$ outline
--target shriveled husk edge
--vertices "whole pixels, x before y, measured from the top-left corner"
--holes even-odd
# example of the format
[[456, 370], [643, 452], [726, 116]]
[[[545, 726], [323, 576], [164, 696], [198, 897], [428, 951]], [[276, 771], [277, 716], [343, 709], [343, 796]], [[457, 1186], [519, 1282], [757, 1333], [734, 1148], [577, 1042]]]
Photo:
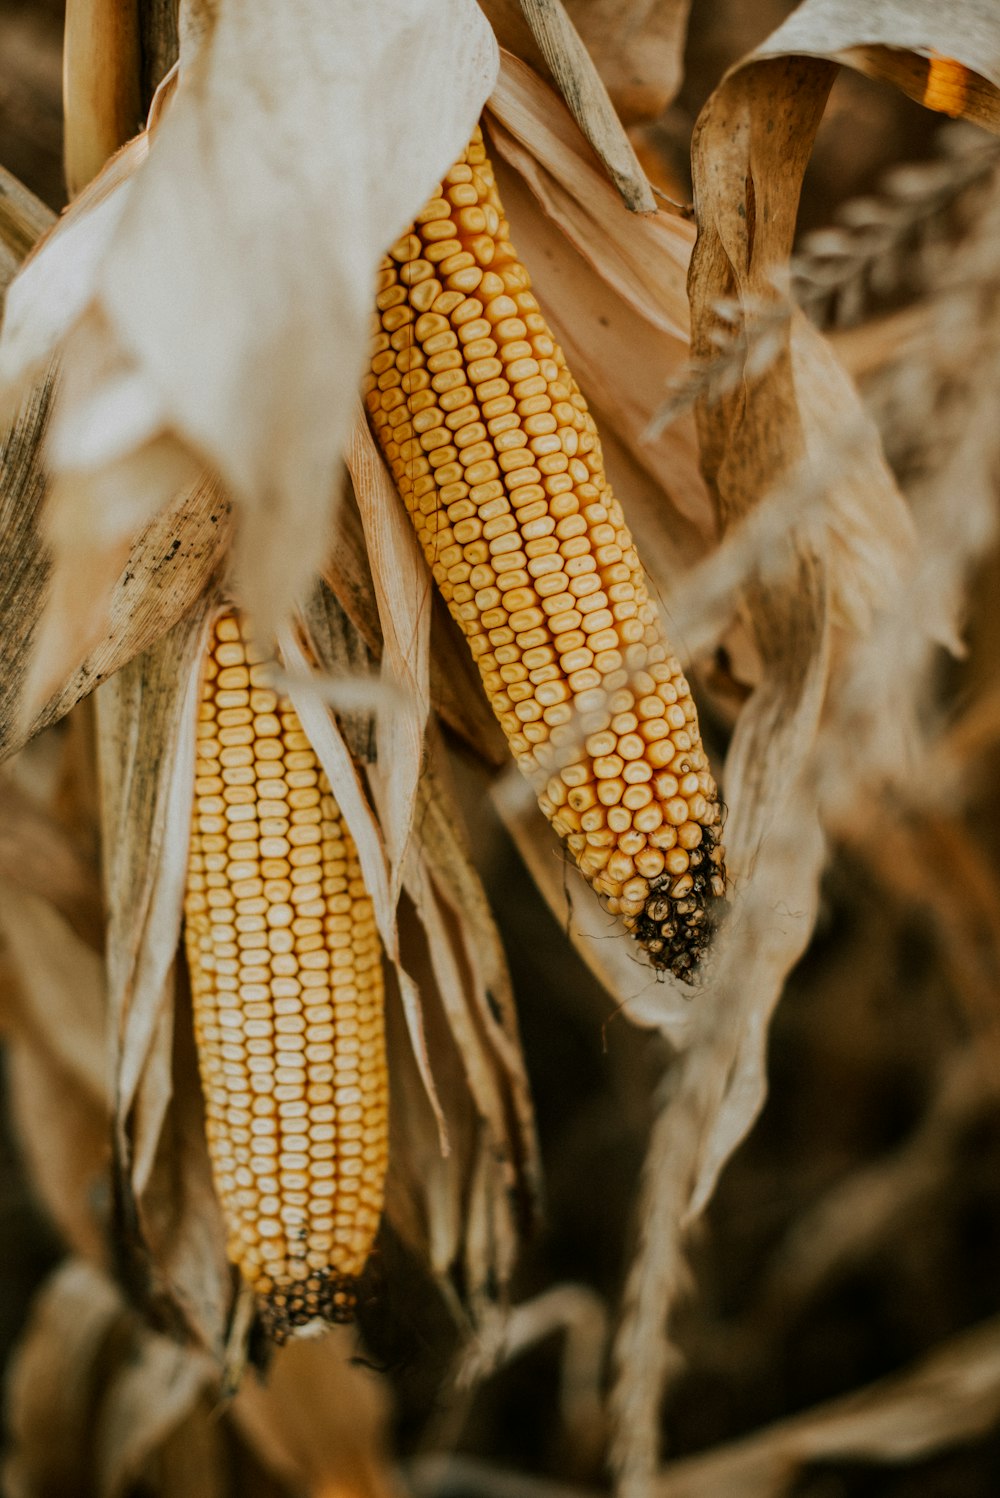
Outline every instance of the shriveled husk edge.
[[[186, 1021], [184, 969], [178, 953], [193, 797], [195, 728], [201, 667], [212, 623], [227, 602], [215, 589], [155, 646], [120, 670], [97, 694], [108, 931], [108, 981], [111, 1030], [117, 1238], [122, 1247], [122, 1271], [132, 1294], [157, 1308], [168, 1325], [182, 1322], [220, 1357], [226, 1340], [231, 1284], [202, 1139], [193, 1140], [189, 1104], [197, 1099], [190, 1035], [176, 1032]], [[423, 1199], [416, 1217], [405, 1202], [397, 1213], [390, 1181], [387, 1218], [445, 1277], [464, 1252], [463, 1277], [471, 1301], [509, 1280], [516, 1238], [516, 1201], [532, 1199], [537, 1173], [528, 1091], [513, 1023], [509, 979], [483, 895], [442, 793], [420, 784], [421, 832], [411, 843], [403, 882], [432, 960], [421, 976], [421, 992], [404, 962], [381, 834], [359, 770], [332, 715], [308, 688], [309, 654], [334, 673], [347, 663], [334, 657], [347, 625], [332, 595], [324, 588], [310, 610], [314, 619], [333, 616], [333, 627], [283, 642], [285, 683], [354, 837], [406, 1020], [409, 1061], [396, 1055], [395, 1068], [415, 1068], [424, 1102], [413, 1117], [414, 1133], [431, 1130], [415, 1150], [440, 1157], [436, 1174], [409, 1173]], [[441, 1016], [465, 1078], [455, 1102], [439, 1085], [423, 1017], [427, 1003]], [[179, 1131], [187, 1143], [184, 1190], [190, 1210], [165, 1214], [162, 1200]], [[485, 1214], [494, 1227], [470, 1255], [465, 1224]], [[437, 1221], [443, 1191], [449, 1200], [446, 1232]], [[396, 1145], [406, 1147], [410, 1118]], [[187, 1107], [186, 1122], [172, 1115]]]

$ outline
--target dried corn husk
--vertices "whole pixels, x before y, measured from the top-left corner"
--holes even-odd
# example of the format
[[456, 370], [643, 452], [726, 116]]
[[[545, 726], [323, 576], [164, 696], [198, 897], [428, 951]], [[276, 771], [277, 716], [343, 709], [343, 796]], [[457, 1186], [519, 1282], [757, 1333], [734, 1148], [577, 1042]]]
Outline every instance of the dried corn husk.
[[[52, 234], [9, 295], [0, 355], [0, 383], [14, 392], [58, 349], [63, 389], [47, 447], [55, 484], [46, 521], [57, 553], [98, 538], [105, 558], [102, 582], [119, 570], [123, 549], [191, 474], [207, 464], [241, 509], [236, 558], [245, 598], [268, 636], [319, 571], [329, 543], [339, 461], [350, 427], [367, 334], [367, 313], [378, 255], [412, 217], [467, 138], [496, 72], [494, 40], [472, 0], [417, 0], [385, 17], [358, 3], [332, 9], [318, 0], [296, 0], [295, 5], [193, 4], [186, 8], [176, 91], [154, 114], [154, 148], [113, 185], [99, 204]], [[432, 113], [421, 107], [429, 74], [451, 81], [437, 90]], [[327, 233], [331, 202], [351, 233]], [[219, 244], [240, 244], [237, 260], [218, 256]], [[50, 670], [41, 664], [38, 683], [48, 685]]]
[[[877, 35], [963, 60], [984, 74], [983, 19], [977, 7], [907, 7], [907, 18], [892, 4], [874, 20], [849, 4], [810, 0], [757, 52], [731, 72], [708, 101], [695, 132], [694, 161], [699, 238], [691, 266], [692, 343], [709, 376], [698, 403], [702, 460], [723, 524], [731, 527], [758, 507], [785, 499], [781, 547], [764, 562], [752, 545], [744, 554], [743, 607], [756, 639], [762, 675], [737, 724], [724, 778], [730, 819], [726, 845], [737, 894], [715, 974], [706, 986], [690, 1040], [654, 1133], [641, 1212], [643, 1241], [633, 1269], [618, 1343], [617, 1454], [621, 1493], [629, 1498], [648, 1494], [656, 1464], [658, 1396], [670, 1358], [657, 1329], [684, 1284], [682, 1224], [705, 1206], [720, 1169], [759, 1111], [764, 1096], [766, 1020], [811, 929], [824, 853], [816, 786], [828, 744], [851, 743], [854, 790], [873, 764], [852, 725], [832, 721], [853, 671], [873, 665], [862, 633], [901, 613], [913, 570], [913, 527], [881, 453], [878, 434], [824, 339], [795, 312], [774, 319], [787, 274], [800, 184], [833, 71], [825, 55], [867, 68], [886, 63]], [[743, 341], [726, 345], [742, 376], [711, 384], [717, 334], [734, 324]], [[966, 95], [972, 112], [998, 108], [996, 92], [981, 79]], [[896, 52], [887, 76], [911, 79], [915, 60]], [[759, 329], [773, 341], [754, 364]], [[1000, 57], [1000, 30], [993, 21], [992, 55]], [[916, 615], [910, 623], [919, 637], [927, 621]], [[882, 671], [896, 659], [883, 649]]]

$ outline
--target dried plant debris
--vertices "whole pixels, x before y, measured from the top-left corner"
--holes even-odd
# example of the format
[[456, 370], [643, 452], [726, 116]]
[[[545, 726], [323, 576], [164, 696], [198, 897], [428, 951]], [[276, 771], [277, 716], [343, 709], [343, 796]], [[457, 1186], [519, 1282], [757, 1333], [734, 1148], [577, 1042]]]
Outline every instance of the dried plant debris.
[[[745, 599], [765, 673], [738, 722], [726, 769], [726, 796], [731, 810], [730, 861], [750, 913], [755, 890], [767, 893], [753, 923], [772, 927], [776, 903], [801, 911], [810, 885], [815, 890], [824, 857], [818, 827], [805, 844], [802, 831], [810, 825], [808, 781], [832, 751], [839, 796], [852, 773], [855, 794], [874, 758], [879, 774], [891, 773], [878, 721], [864, 724], [876, 753], [846, 760], [836, 745], [836, 707], [843, 709], [863, 677], [870, 692], [875, 655], [861, 631], [866, 616], [898, 621], [913, 564], [914, 528], [881, 452], [876, 428], [838, 371], [833, 353], [799, 315], [777, 323], [780, 352], [727, 390], [704, 389], [697, 409], [703, 462], [724, 525], [734, 524], [782, 481], [797, 490], [813, 461], [834, 465], [823, 484], [826, 531], [810, 528], [784, 536], [780, 558], [769, 558], [765, 575], [748, 569]], [[699, 234], [690, 272], [694, 354], [708, 361], [721, 298], [738, 308], [751, 345], [754, 322], [775, 298], [774, 281], [788, 270], [800, 181], [833, 72], [827, 63], [784, 54], [834, 51], [839, 59], [854, 61], [842, 26], [836, 46], [825, 31], [827, 6], [807, 5], [751, 59], [728, 75], [706, 106], [696, 130], [693, 153]], [[648, 1391], [663, 1379], [667, 1353], [648, 1339], [685, 1280], [676, 1268], [678, 1224], [706, 1198], [720, 1165], [762, 1103], [765, 1075], [758, 1023], [773, 1007], [779, 987], [809, 928], [788, 921], [786, 946], [776, 946], [770, 978], [757, 950], [752, 984], [726, 996], [745, 1019], [707, 1007], [713, 1026], [682, 1060], [661, 1121], [663, 1152], [651, 1153], [650, 1192], [642, 1220], [643, 1244], [633, 1272], [633, 1296], [619, 1336], [618, 1455], [623, 1495], [645, 1494], [655, 1469], [656, 1409]], [[862, 721], [855, 712], [850, 723], [856, 736]], [[863, 575], [868, 599], [857, 589]]]

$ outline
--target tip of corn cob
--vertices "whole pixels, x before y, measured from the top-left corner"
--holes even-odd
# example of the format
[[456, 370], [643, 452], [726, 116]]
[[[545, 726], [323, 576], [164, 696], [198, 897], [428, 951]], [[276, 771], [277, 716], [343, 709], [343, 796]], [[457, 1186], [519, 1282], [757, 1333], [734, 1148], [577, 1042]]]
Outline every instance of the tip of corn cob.
[[330, 1269], [310, 1272], [306, 1277], [278, 1285], [264, 1292], [258, 1288], [257, 1301], [260, 1319], [269, 1337], [280, 1346], [293, 1336], [302, 1333], [312, 1325], [322, 1326], [334, 1323], [350, 1323], [355, 1317], [358, 1299], [358, 1280], [356, 1276], [340, 1275]]
[[669, 971], [677, 978], [690, 980], [697, 975], [711, 943], [725, 901], [724, 852], [720, 842], [718, 826], [707, 829], [701, 846], [690, 853], [688, 872], [679, 878], [666, 875], [653, 881], [641, 911], [636, 917], [625, 917], [625, 924], [647, 953], [654, 968]]

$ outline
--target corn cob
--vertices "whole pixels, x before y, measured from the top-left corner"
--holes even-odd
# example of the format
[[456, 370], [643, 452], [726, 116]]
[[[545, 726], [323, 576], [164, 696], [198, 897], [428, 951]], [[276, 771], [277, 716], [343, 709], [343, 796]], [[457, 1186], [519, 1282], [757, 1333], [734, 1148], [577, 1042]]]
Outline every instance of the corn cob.
[[210, 1157], [227, 1228], [229, 1257], [256, 1293], [265, 1325], [278, 1342], [312, 1319], [350, 1320], [359, 1276], [369, 1256], [380, 1219], [387, 1158], [387, 1087], [380, 946], [355, 847], [293, 708], [268, 687], [260, 657], [245, 640], [235, 615], [218, 619], [204, 665], [198, 728], [194, 815], [185, 903], [185, 936]]
[[381, 262], [371, 365], [364, 386], [369, 417], [450, 611], [465, 633], [514, 756], [583, 874], [644, 946], [655, 966], [683, 975], [693, 972], [709, 940], [709, 909], [725, 892], [720, 808], [688, 684], [661, 631], [631, 536], [607, 481], [595, 423], [531, 292], [530, 277], [514, 250], [479, 129], [409, 231]]

